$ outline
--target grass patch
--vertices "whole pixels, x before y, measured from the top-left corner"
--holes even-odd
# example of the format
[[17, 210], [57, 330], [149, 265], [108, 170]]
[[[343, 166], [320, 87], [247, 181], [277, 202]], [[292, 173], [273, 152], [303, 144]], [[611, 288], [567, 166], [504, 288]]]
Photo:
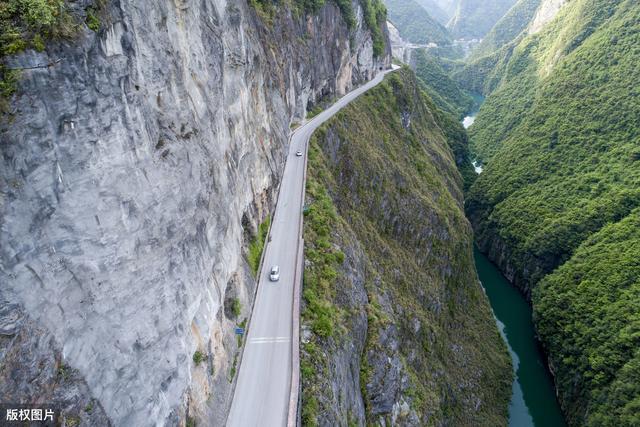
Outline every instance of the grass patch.
[[229, 374], [229, 382], [231, 383], [235, 377], [237, 371], [238, 353], [236, 353], [233, 360], [231, 368]]
[[233, 315], [237, 318], [241, 313], [242, 306], [240, 301], [239, 298], [233, 298], [232, 303], [232, 311]]
[[318, 424], [317, 420], [318, 416], [319, 408], [318, 402], [315, 396], [309, 396], [304, 402], [302, 409], [302, 425], [307, 426], [317, 426]]
[[[334, 286], [338, 276], [337, 269], [344, 260], [344, 254], [332, 246], [330, 233], [335, 227], [337, 216], [334, 206], [324, 187], [318, 184], [312, 176], [307, 181], [307, 193], [311, 203], [305, 211], [305, 255], [308, 265], [305, 269], [303, 289], [304, 309], [302, 314], [304, 320], [310, 323], [312, 331], [318, 336], [324, 338], [332, 336], [337, 331], [336, 322], [340, 322], [341, 312], [333, 303], [335, 291]], [[311, 150], [318, 150], [315, 145]]]
[[71, 376], [71, 372], [72, 374], [71, 368], [67, 365], [63, 363], [61, 363], [58, 368], [57, 371], [57, 378], [63, 381], [67, 381]]
[[87, 13], [86, 17], [85, 22], [88, 28], [95, 32], [98, 32], [101, 28], [101, 23], [99, 18], [98, 17], [98, 11], [94, 8], [92, 7], [87, 9]]
[[81, 421], [81, 419], [77, 416], [66, 416], [65, 419], [65, 425], [69, 427], [75, 427], [80, 425]]
[[311, 120], [312, 119], [324, 111], [324, 109], [322, 105], [317, 105], [307, 112], [306, 117], [307, 120]]
[[198, 366], [206, 359], [206, 357], [203, 352], [199, 351], [194, 352], [193, 357], [193, 361], [197, 367]]
[[269, 217], [258, 227], [258, 232], [254, 239], [250, 243], [247, 257], [250, 266], [255, 277], [257, 277], [258, 272], [262, 255], [266, 241], [270, 226], [271, 217]]
[[9, 100], [16, 90], [19, 77], [20, 74], [19, 71], [6, 68], [4, 65], [0, 64], [0, 113], [2, 113], [9, 110]]

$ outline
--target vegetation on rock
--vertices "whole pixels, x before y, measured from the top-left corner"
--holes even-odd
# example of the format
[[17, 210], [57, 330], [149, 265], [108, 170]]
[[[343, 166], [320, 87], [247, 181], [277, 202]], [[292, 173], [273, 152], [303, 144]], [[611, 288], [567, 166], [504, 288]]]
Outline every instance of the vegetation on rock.
[[386, 3], [390, 20], [398, 29], [403, 39], [410, 42], [421, 44], [435, 43], [439, 45], [448, 45], [452, 43], [452, 39], [449, 33], [445, 27], [430, 16], [428, 12], [414, 0], [386, 0]]
[[264, 247], [267, 241], [267, 237], [270, 227], [270, 216], [265, 221], [260, 224], [256, 235], [249, 244], [247, 259], [254, 275], [257, 276], [258, 271], [260, 264]]
[[304, 232], [306, 257], [304, 290], [303, 329], [310, 332], [302, 347], [302, 412], [304, 425], [331, 424], [337, 419], [359, 420], [356, 403], [346, 408], [340, 403], [354, 398], [344, 394], [340, 372], [341, 354], [349, 354], [360, 367], [357, 376], [367, 424], [391, 417], [391, 406], [396, 401], [407, 405], [397, 423], [469, 425], [506, 425], [511, 379], [508, 354], [499, 335], [473, 266], [471, 230], [462, 210], [463, 179], [456, 168], [457, 153], [466, 151], [464, 132], [456, 119], [437, 109], [407, 68], [387, 76], [385, 81], [350, 104], [314, 134], [310, 145], [307, 209]]
[[412, 52], [411, 61], [411, 65], [420, 81], [424, 84], [429, 95], [433, 100], [437, 107], [451, 114], [456, 118], [460, 118], [474, 107], [474, 99], [456, 82], [450, 78], [446, 70], [443, 69], [438, 58], [430, 54], [429, 50], [423, 49], [417, 49]]
[[206, 358], [206, 357], [203, 352], [199, 351], [195, 351], [192, 358], [195, 365], [197, 366], [201, 364]]
[[4, 61], [6, 56], [16, 54], [28, 48], [40, 51], [44, 49], [43, 39], [59, 34], [65, 34], [69, 29], [65, 24], [67, 20], [67, 15], [64, 8], [65, 4], [63, 0], [2, 0], [0, 4], [0, 112], [7, 110], [10, 97], [14, 94], [20, 71], [8, 68]]
[[470, 58], [471, 60], [488, 55], [498, 50], [505, 45], [512, 41], [525, 30], [527, 26], [532, 19], [542, 0], [519, 0], [496, 24], [482, 40], [481, 42], [473, 51]]
[[[71, 14], [69, 5], [66, 0], [0, 0], [0, 113], [8, 110], [8, 101], [15, 92], [18, 81], [20, 70], [14, 69], [6, 65], [6, 57], [17, 54], [27, 49], [33, 49], [39, 52], [44, 51], [46, 41], [53, 39], [68, 38], [73, 36], [77, 33], [79, 20]], [[87, 12], [86, 23], [95, 32], [100, 26], [98, 15], [104, 6], [104, 0], [96, 0], [95, 5], [90, 7]]]
[[27, 48], [33, 48], [37, 50], [42, 50], [42, 40], [48, 38], [61, 35], [68, 35], [73, 32], [73, 27], [68, 14], [64, 0], [5, 0], [0, 3], [0, 54], [3, 56], [17, 53]]
[[[340, 10], [343, 18], [347, 24], [349, 29], [354, 29], [357, 23], [355, 12], [351, 0], [248, 0], [250, 5], [254, 8], [262, 19], [268, 23], [272, 22], [283, 7], [291, 9], [296, 15], [309, 14], [315, 14], [328, 2], [334, 2]], [[373, 42], [374, 55], [379, 56], [383, 55], [385, 47], [384, 35], [382, 29], [386, 22], [387, 11], [382, 0], [358, 0], [363, 9], [364, 21], [371, 34]]]

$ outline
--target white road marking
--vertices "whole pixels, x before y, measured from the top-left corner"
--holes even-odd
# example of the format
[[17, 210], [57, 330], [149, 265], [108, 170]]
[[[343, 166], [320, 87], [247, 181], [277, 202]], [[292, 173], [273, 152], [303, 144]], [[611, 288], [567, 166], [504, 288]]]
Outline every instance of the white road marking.
[[253, 338], [249, 340], [249, 343], [254, 344], [276, 343], [286, 343], [290, 342], [290, 337], [261, 337], [259, 338]]

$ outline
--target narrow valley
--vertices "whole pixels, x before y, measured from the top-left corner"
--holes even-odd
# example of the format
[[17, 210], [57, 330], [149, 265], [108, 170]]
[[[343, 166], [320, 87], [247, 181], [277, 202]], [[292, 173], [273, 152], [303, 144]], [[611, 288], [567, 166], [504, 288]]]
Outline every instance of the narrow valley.
[[[478, 270], [497, 318], [509, 345], [517, 373], [510, 413], [510, 425], [640, 426], [639, 316], [640, 244], [636, 227], [640, 200], [639, 75], [640, 5], [634, 1], [575, 0], [521, 0], [516, 2], [468, 54], [434, 47], [406, 46], [402, 57], [415, 69], [427, 92], [443, 108], [456, 115], [467, 130], [476, 177], [467, 188], [465, 210], [474, 228]], [[479, 92], [485, 98], [479, 109], [471, 108], [467, 97]], [[401, 36], [413, 37], [400, 23], [397, 30]], [[545, 376], [545, 366], [549, 366], [552, 377]], [[453, 21], [445, 21], [444, 28], [451, 28]]]
[[0, 422], [3, 426], [134, 427], [299, 427], [640, 427], [640, 2], [634, 0], [85, 0], [0, 0]]

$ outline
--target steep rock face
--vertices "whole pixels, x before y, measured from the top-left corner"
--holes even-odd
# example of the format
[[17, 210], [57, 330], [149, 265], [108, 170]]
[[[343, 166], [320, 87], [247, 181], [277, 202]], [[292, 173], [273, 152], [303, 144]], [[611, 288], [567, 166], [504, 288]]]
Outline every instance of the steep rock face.
[[[215, 425], [223, 422], [230, 401], [237, 344], [232, 331], [235, 323], [249, 314], [255, 284], [243, 255], [244, 242], [272, 211], [292, 119], [301, 119], [308, 104], [325, 97], [342, 94], [389, 64], [390, 52], [374, 59], [371, 37], [363, 22], [363, 10], [355, 0], [356, 28], [349, 32], [337, 6], [329, 2], [315, 16], [296, 18], [286, 10], [269, 26], [264, 26], [245, 2], [109, 1], [100, 33], [84, 30], [75, 40], [49, 46], [43, 54], [30, 51], [9, 60], [9, 66], [23, 68], [19, 89], [1, 129], [0, 204], [0, 295], [2, 303], [0, 351], [0, 401], [33, 401], [46, 390], [68, 415], [88, 424], [144, 425], [157, 422], [176, 424], [188, 415]], [[239, 299], [243, 311], [237, 320], [224, 316], [224, 304], [230, 294]], [[196, 350], [203, 352], [205, 363], [196, 364], [191, 360]], [[39, 375], [42, 380], [25, 387], [23, 381]], [[32, 354], [29, 360], [11, 355]], [[91, 413], [83, 409], [93, 401]]]
[[392, 56], [396, 59], [405, 63], [409, 62], [411, 54], [411, 50], [408, 46], [408, 43], [403, 40], [398, 29], [394, 26], [392, 22], [388, 21], [387, 24], [392, 51]]
[[302, 354], [302, 418], [309, 425], [507, 425], [506, 408], [511, 388], [510, 360], [473, 267], [471, 229], [463, 213], [462, 179], [455, 164], [467, 165], [466, 140], [459, 124], [437, 109], [421, 89], [412, 72], [406, 68], [389, 75], [384, 82], [348, 106], [314, 135], [310, 149], [305, 224], [305, 261]]

